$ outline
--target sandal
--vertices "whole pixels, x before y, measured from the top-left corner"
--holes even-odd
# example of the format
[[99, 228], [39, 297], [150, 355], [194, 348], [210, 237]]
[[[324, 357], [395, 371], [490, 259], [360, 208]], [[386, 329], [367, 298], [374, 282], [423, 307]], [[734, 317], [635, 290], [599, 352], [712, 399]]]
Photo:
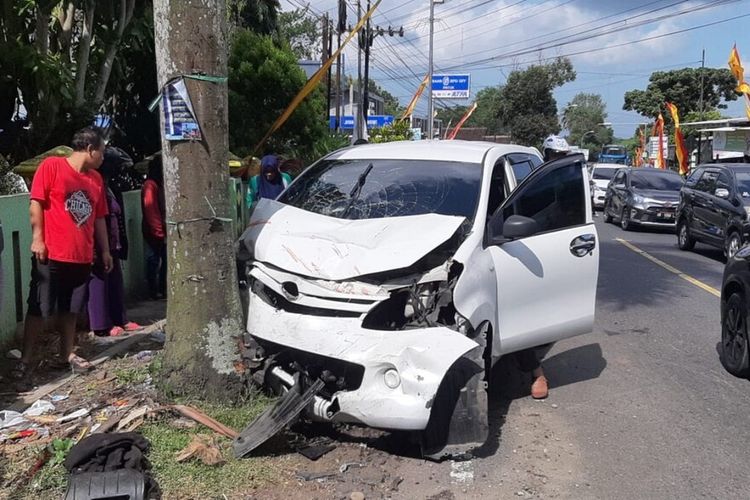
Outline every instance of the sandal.
[[74, 354], [71, 354], [68, 359], [68, 360], [72, 373], [77, 374], [83, 374], [87, 373], [93, 369], [94, 367], [90, 362], [79, 356]]
[[28, 365], [23, 362], [19, 360], [14, 366], [10, 373], [11, 378], [15, 380], [21, 380], [25, 379], [28, 373], [29, 369]]
[[122, 327], [118, 326], [114, 326], [113, 328], [109, 330], [109, 336], [112, 337], [117, 337], [122, 335], [126, 332], [125, 331]]
[[142, 329], [143, 327], [135, 322], [129, 321], [123, 325], [123, 327], [126, 332], [130, 332]]

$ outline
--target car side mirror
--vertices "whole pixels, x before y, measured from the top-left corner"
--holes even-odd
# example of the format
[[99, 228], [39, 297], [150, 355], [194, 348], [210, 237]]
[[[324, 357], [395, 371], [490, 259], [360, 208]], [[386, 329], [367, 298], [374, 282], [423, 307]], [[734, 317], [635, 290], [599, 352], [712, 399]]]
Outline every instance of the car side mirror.
[[517, 215], [513, 215], [503, 222], [501, 233], [497, 232], [497, 224], [497, 220], [490, 224], [491, 235], [490, 236], [490, 245], [500, 245], [514, 240], [532, 236], [540, 231], [537, 222], [533, 219], [528, 217]]
[[717, 188], [715, 191], [715, 196], [724, 199], [728, 199], [730, 195], [729, 190], [724, 188]]

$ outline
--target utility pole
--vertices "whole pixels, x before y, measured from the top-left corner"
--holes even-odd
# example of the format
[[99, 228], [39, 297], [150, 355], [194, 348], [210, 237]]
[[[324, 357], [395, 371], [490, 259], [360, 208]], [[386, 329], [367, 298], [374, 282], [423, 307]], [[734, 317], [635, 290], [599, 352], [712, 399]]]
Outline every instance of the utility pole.
[[[358, 78], [357, 82], [358, 86], [357, 91], [361, 99], [363, 95], [362, 76], [362, 55], [363, 43], [362, 43], [365, 39], [360, 31], [358, 38], [358, 51], [357, 58]], [[361, 0], [357, 0], [357, 12], [358, 20], [362, 19], [361, 4]], [[368, 13], [369, 11], [369, 0], [368, 1]], [[368, 27], [369, 25], [369, 19], [368, 21]]]
[[[341, 67], [342, 55], [339, 53], [337, 60], [336, 89], [336, 132], [340, 131], [342, 95], [341, 94]], [[341, 49], [341, 36], [346, 27], [346, 0], [339, 0], [338, 6], [337, 39], [337, 48]]]
[[429, 23], [429, 42], [428, 81], [427, 85], [428, 95], [428, 139], [433, 140], [433, 124], [434, 105], [432, 88], [433, 70], [434, 30], [434, 7], [436, 0], [430, 0]]
[[[699, 112], [699, 121], [703, 121], [704, 117], [704, 79], [705, 57], [705, 47], [702, 51], [702, 55], [700, 81], [700, 89]], [[698, 140], [698, 151], [697, 164], [701, 164], [702, 135], [699, 131]]]
[[[166, 210], [168, 268], [167, 338], [159, 386], [168, 393], [219, 400], [234, 400], [242, 386], [237, 367], [241, 366], [238, 348], [243, 338], [242, 314], [233, 244], [235, 237], [231, 216], [235, 208], [229, 200], [227, 82], [184, 79], [202, 136], [201, 140], [171, 141], [164, 137], [164, 106], [160, 112]], [[172, 79], [181, 75], [201, 74], [211, 77], [227, 77], [227, 17], [225, 0], [154, 0], [154, 24], [158, 82], [161, 88]]]
[[[370, 17], [368, 19], [365, 28], [365, 62], [363, 92], [361, 95], [362, 99], [362, 113], [363, 119], [367, 124], [367, 118], [369, 114], [369, 72], [370, 54], [373, 38], [371, 31]], [[367, 11], [369, 12], [371, 6], [369, 0], [367, 2]]]
[[[329, 18], [328, 13], [325, 13], [322, 22], [323, 23], [322, 30], [322, 55], [321, 59], [322, 65], [326, 63], [330, 56]], [[330, 120], [331, 92], [331, 88], [330, 69], [326, 77], [326, 99], [325, 120], [327, 124]]]

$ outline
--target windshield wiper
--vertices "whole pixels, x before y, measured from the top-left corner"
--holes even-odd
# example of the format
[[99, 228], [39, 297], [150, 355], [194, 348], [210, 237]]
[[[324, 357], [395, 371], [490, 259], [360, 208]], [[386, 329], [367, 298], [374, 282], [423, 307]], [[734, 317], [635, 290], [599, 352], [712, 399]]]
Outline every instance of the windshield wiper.
[[369, 163], [365, 170], [359, 175], [357, 182], [352, 189], [349, 194], [349, 200], [347, 205], [342, 215], [342, 218], [346, 218], [353, 204], [359, 197], [361, 193], [363, 187], [366, 181], [367, 177], [374, 167], [373, 163]]

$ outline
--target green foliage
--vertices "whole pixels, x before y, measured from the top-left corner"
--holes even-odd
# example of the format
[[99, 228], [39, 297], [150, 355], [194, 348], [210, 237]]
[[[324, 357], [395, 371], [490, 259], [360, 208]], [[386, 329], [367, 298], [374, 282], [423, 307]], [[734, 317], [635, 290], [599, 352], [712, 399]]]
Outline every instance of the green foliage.
[[50, 449], [52, 456], [49, 463], [52, 467], [62, 464], [67, 456], [68, 453], [75, 443], [74, 439], [66, 438], [65, 439], [55, 438], [50, 445]]
[[324, 136], [314, 143], [310, 160], [313, 161], [323, 157], [332, 152], [350, 145], [350, 139], [346, 134], [340, 133], [339, 134], [333, 133]]
[[737, 99], [738, 95], [735, 89], [736, 81], [728, 69], [710, 68], [684, 68], [665, 72], [654, 72], [650, 77], [646, 90], [632, 90], [625, 93], [623, 109], [635, 111], [644, 116], [655, 118], [660, 111], [664, 112], [664, 102], [671, 102], [677, 106], [682, 117], [690, 113], [700, 111], [701, 79], [703, 75], [703, 95], [704, 109], [710, 110], [727, 108], [723, 101], [732, 101]]
[[278, 30], [280, 40], [289, 43], [292, 50], [299, 59], [315, 60], [320, 58], [322, 47], [322, 32], [320, 24], [317, 20], [309, 11], [309, 6], [302, 9], [297, 9], [290, 11], [280, 12], [278, 20]]
[[580, 146], [583, 138], [583, 147], [597, 152], [603, 145], [613, 143], [613, 132], [611, 128], [600, 125], [605, 122], [607, 116], [605, 103], [600, 95], [596, 94], [578, 93], [564, 109], [563, 124], [569, 131], [568, 142], [572, 145]]
[[230, 0], [226, 3], [231, 23], [241, 29], [247, 29], [259, 34], [268, 35], [276, 34], [278, 30], [280, 5], [279, 0]]
[[[279, 47], [271, 37], [259, 35], [248, 31], [240, 31], [234, 37], [229, 59], [229, 136], [230, 150], [240, 156], [252, 155], [255, 146], [263, 137], [277, 118], [281, 115], [306, 82], [306, 75], [299, 67], [295, 56], [288, 47]], [[327, 124], [325, 120], [325, 102], [322, 89], [319, 87], [301, 103], [284, 125], [272, 136], [266, 145], [266, 150], [279, 153], [294, 152], [305, 157], [310, 157], [315, 143], [327, 134]]]
[[375, 143], [382, 143], [411, 140], [413, 136], [413, 133], [409, 125], [408, 121], [397, 121], [392, 124], [378, 129], [373, 130], [370, 138], [370, 142]]
[[571, 63], [567, 58], [561, 58], [551, 63], [531, 66], [526, 69], [511, 72], [499, 95], [501, 101], [499, 117], [504, 125], [510, 132], [513, 141], [521, 144], [532, 145], [539, 145], [547, 135], [559, 132], [560, 128], [557, 116], [557, 104], [552, 93], [555, 88], [574, 80], [576, 75]]

